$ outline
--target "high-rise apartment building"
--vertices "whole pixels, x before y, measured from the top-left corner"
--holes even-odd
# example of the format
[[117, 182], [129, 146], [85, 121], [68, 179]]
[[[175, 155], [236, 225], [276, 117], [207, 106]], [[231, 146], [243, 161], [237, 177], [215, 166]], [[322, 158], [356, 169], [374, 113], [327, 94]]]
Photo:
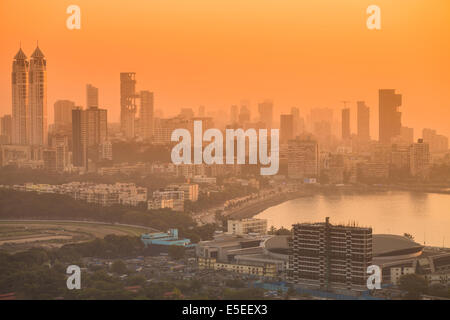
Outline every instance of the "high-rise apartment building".
[[272, 127], [273, 115], [273, 102], [269, 100], [267, 100], [263, 102], [258, 104], [258, 109], [260, 117], [260, 121], [264, 123], [266, 128], [269, 129], [273, 128]]
[[129, 73], [120, 73], [120, 99], [121, 113], [120, 117], [121, 121], [121, 129], [124, 134], [126, 138], [134, 138], [136, 133], [135, 130], [136, 99], [136, 73], [133, 72]]
[[142, 138], [146, 139], [150, 139], [153, 135], [154, 107], [154, 96], [153, 92], [147, 91], [141, 91], [139, 96], [140, 98], [140, 129]]
[[108, 131], [107, 126], [107, 110], [94, 107], [85, 110], [87, 117], [86, 115], [87, 127], [87, 141], [88, 147], [96, 146], [103, 142], [103, 141], [107, 139], [107, 135]]
[[57, 134], [52, 137], [51, 142], [49, 142], [51, 149], [55, 151], [55, 166], [56, 166], [55, 170], [59, 172], [63, 171], [67, 168], [70, 163], [69, 150], [69, 136], [62, 134]]
[[77, 167], [86, 167], [88, 159], [97, 159], [99, 152], [99, 147], [107, 138], [107, 110], [93, 107], [86, 110], [79, 108], [75, 108], [72, 112], [72, 135], [73, 165]]
[[343, 109], [342, 110], [342, 139], [345, 140], [349, 140], [351, 136], [350, 123], [350, 110], [349, 108], [345, 108]]
[[430, 152], [428, 143], [424, 143], [423, 139], [418, 139], [418, 142], [411, 145], [409, 154], [410, 160], [410, 172], [412, 176], [417, 177], [425, 180], [428, 176], [430, 167], [431, 160], [430, 162]]
[[402, 103], [402, 94], [395, 94], [395, 89], [379, 89], [379, 142], [386, 144], [390, 144], [392, 139], [393, 138], [401, 134], [401, 112], [398, 110]]
[[72, 162], [75, 167], [87, 167], [87, 127], [86, 114], [80, 106], [72, 110]]
[[282, 144], [286, 144], [290, 140], [294, 138], [294, 116], [291, 114], [283, 114], [281, 115], [280, 116], [280, 143]]
[[430, 152], [431, 153], [440, 153], [447, 152], [448, 150], [448, 138], [445, 136], [438, 134], [437, 134], [436, 130], [425, 128], [422, 132], [423, 141], [429, 144]]
[[99, 107], [98, 92], [98, 88], [97, 88], [90, 84], [87, 84], [86, 87], [86, 108], [97, 107]]
[[319, 149], [318, 142], [309, 136], [305, 137], [299, 137], [288, 141], [288, 177], [294, 179], [317, 178], [319, 177], [320, 170], [319, 153]]
[[58, 132], [62, 131], [66, 132], [71, 130], [72, 122], [72, 111], [75, 107], [75, 103], [73, 101], [65, 100], [59, 100], [54, 103], [54, 119], [55, 131]]
[[47, 85], [46, 62], [45, 57], [39, 47], [36, 47], [35, 51], [32, 53], [29, 66], [29, 88], [28, 92], [29, 96], [28, 100], [30, 113], [29, 144], [34, 145], [47, 145], [48, 136], [47, 131], [48, 131], [47, 116]]
[[29, 132], [28, 133], [30, 117], [28, 101], [29, 97], [28, 92], [28, 88], [29, 62], [21, 47], [14, 58], [12, 65], [11, 81], [12, 87], [12, 144], [20, 145], [24, 145], [28, 144]]
[[367, 107], [364, 101], [358, 101], [357, 104], [357, 134], [359, 141], [363, 142], [367, 142], [370, 141], [370, 110], [368, 106]]
[[415, 129], [403, 126], [401, 127], [400, 136], [400, 140], [405, 144], [410, 144], [414, 143], [414, 130]]
[[293, 236], [290, 245], [291, 253], [289, 258], [288, 281], [321, 290], [367, 290], [367, 267], [372, 264], [372, 229], [348, 225], [331, 225], [328, 217], [324, 223], [305, 223], [293, 225]]

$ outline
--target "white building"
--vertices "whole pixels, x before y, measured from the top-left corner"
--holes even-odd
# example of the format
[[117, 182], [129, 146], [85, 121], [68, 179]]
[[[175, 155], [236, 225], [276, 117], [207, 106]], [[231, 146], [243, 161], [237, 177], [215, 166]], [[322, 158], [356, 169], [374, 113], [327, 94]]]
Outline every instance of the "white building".
[[252, 233], [262, 234], [260, 235], [266, 234], [267, 230], [267, 219], [262, 219], [248, 218], [250, 219], [234, 220], [228, 220], [228, 224], [227, 233], [229, 234], [242, 235]]

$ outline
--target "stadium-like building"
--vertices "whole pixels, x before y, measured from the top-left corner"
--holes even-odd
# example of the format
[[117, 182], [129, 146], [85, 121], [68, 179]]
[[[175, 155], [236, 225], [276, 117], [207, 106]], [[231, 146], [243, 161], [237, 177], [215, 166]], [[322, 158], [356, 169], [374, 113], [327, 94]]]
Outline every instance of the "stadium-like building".
[[[443, 250], [428, 248], [403, 236], [388, 234], [374, 234], [372, 237], [372, 264], [380, 266], [382, 270], [383, 283], [395, 283], [397, 278], [403, 274], [410, 272], [416, 272], [424, 274], [430, 274], [446, 272], [450, 272], [450, 253]], [[281, 277], [288, 268], [290, 249], [289, 244], [290, 236], [273, 236], [261, 242], [262, 252], [255, 254], [250, 254], [236, 255], [234, 258], [238, 263], [255, 265], [267, 263], [276, 263], [278, 273]]]

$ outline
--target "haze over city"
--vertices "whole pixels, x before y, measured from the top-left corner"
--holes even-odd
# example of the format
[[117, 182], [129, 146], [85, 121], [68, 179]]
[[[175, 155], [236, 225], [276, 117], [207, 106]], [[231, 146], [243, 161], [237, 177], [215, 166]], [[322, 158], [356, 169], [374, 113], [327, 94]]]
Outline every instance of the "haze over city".
[[[1, 0], [0, 9], [1, 50], [0, 55], [0, 300], [157, 300], [149, 309], [162, 309], [166, 318], [209, 316], [265, 315], [279, 319], [281, 312], [302, 309], [301, 300], [419, 300], [450, 300], [450, 121], [450, 2], [446, 0], [277, 0], [70, 0]], [[158, 300], [184, 300], [162, 305]], [[281, 300], [275, 310], [271, 300]]]
[[155, 92], [155, 109], [164, 110], [164, 116], [176, 115], [181, 107], [191, 107], [195, 110], [202, 104], [210, 111], [226, 110], [243, 99], [249, 100], [254, 111], [258, 103], [267, 98], [274, 100], [275, 114], [287, 112], [293, 107], [298, 107], [303, 117], [312, 108], [333, 108], [337, 119], [344, 99], [350, 101], [352, 132], [356, 131], [356, 101], [364, 99], [371, 110], [371, 136], [376, 139], [378, 135], [377, 93], [379, 88], [394, 88], [403, 95], [402, 124], [415, 128], [416, 139], [423, 127], [431, 127], [446, 135], [450, 135], [447, 119], [450, 115], [450, 72], [442, 72], [450, 69], [448, 57], [450, 53], [449, 32], [446, 25], [450, 19], [450, 4], [444, 0], [433, 1], [432, 6], [426, 1], [415, 0], [406, 2], [376, 1], [382, 11], [383, 23], [381, 31], [371, 32], [365, 26], [365, 9], [370, 1], [333, 1], [323, 0], [311, 2], [280, 1], [87, 1], [81, 0], [77, 2], [82, 10], [81, 30], [68, 30], [65, 26], [67, 1], [50, 2], [18, 1], [7, 0], [0, 3], [1, 12], [21, 11], [20, 20], [8, 14], [1, 18], [2, 48], [0, 60], [0, 115], [9, 114], [11, 109], [10, 76], [12, 59], [21, 43], [25, 53], [30, 56], [38, 41], [48, 60], [48, 122], [53, 123], [53, 103], [60, 99], [74, 100], [77, 105], [85, 105], [85, 83], [92, 83], [99, 88], [100, 107], [108, 109], [109, 122], [118, 122], [120, 113], [119, 72], [137, 72], [137, 88]]

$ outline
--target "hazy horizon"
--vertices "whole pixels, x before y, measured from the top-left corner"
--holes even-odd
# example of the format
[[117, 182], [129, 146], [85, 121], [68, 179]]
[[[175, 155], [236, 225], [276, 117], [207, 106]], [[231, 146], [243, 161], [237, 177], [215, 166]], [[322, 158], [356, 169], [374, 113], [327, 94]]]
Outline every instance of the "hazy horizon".
[[[229, 109], [232, 104], [239, 104], [242, 99], [249, 99], [254, 111], [257, 103], [267, 98], [274, 100], [274, 119], [278, 122], [278, 114], [290, 112], [291, 107], [298, 107], [303, 118], [313, 108], [332, 108], [338, 120], [343, 100], [350, 100], [352, 133], [356, 133], [356, 101], [364, 100], [371, 109], [371, 137], [378, 140], [378, 89], [393, 88], [403, 96], [402, 125], [415, 128], [415, 138], [420, 137], [422, 128], [436, 129], [438, 133], [450, 136], [448, 121], [450, 114], [450, 75], [450, 60], [449, 30], [445, 27], [450, 19], [450, 2], [443, 0], [434, 0], [432, 5], [424, 0], [392, 3], [386, 0], [376, 0], [382, 11], [382, 30], [367, 30], [365, 9], [373, 1], [340, 1], [322, 0], [306, 3], [295, 1], [213, 1], [196, 0], [186, 3], [180, 0], [144, 2], [140, 1], [76, 1], [81, 9], [81, 30], [68, 30], [65, 26], [67, 1], [38, 3], [29, 0], [1, 1], [0, 28], [3, 34], [3, 49], [0, 53], [0, 114], [11, 114], [11, 65], [20, 43], [28, 58], [36, 46], [37, 40], [48, 61], [48, 120], [53, 124], [53, 105], [56, 100], [65, 99], [75, 101], [77, 105], [85, 106], [85, 85], [90, 83], [99, 88], [100, 106], [109, 110], [109, 122], [118, 122], [120, 111], [119, 72], [136, 72], [137, 90], [149, 90], [155, 93], [155, 110], [163, 108], [165, 116], [175, 115], [183, 107], [191, 107], [196, 112], [199, 105], [204, 105], [207, 111]], [[7, 12], [22, 12], [20, 20]]]

